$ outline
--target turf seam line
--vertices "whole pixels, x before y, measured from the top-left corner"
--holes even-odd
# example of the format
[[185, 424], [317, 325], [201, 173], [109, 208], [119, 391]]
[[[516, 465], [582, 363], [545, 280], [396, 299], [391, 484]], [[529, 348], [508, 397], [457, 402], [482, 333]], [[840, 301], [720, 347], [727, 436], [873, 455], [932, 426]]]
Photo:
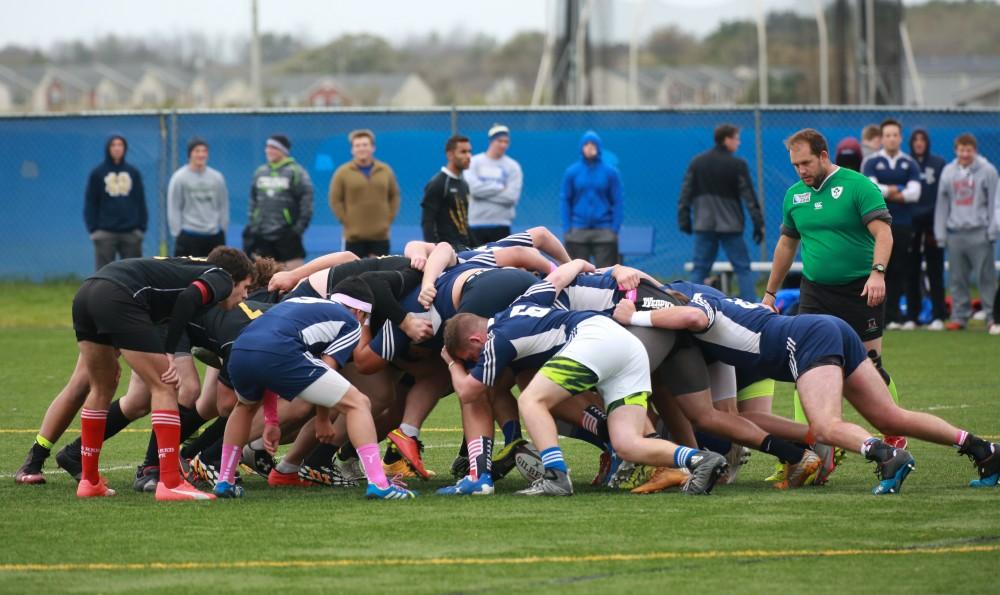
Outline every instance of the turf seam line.
[[439, 558], [387, 560], [379, 559], [289, 560], [266, 560], [223, 562], [77, 563], [37, 564], [0, 564], [0, 572], [100, 571], [149, 570], [229, 570], [252, 569], [364, 567], [395, 566], [464, 566], [529, 565], [555, 563], [630, 562], [666, 560], [733, 559], [817, 558], [855, 556], [884, 556], [962, 554], [1000, 552], [1000, 545], [982, 546], [932, 547], [917, 547], [901, 549], [756, 550], [686, 552], [652, 552], [632, 554], [602, 554], [571, 556], [532, 556], [517, 558]]

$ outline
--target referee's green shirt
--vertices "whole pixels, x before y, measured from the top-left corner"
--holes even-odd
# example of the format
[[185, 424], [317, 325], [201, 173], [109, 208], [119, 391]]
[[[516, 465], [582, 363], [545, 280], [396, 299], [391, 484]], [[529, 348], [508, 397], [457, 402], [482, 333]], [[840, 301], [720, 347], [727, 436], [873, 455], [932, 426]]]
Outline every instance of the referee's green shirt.
[[812, 282], [829, 285], [843, 285], [870, 274], [875, 240], [865, 225], [873, 219], [891, 220], [882, 194], [870, 179], [857, 172], [839, 167], [824, 180], [818, 188], [811, 188], [801, 181], [791, 187], [786, 193], [783, 203], [782, 233], [800, 239], [804, 277]]

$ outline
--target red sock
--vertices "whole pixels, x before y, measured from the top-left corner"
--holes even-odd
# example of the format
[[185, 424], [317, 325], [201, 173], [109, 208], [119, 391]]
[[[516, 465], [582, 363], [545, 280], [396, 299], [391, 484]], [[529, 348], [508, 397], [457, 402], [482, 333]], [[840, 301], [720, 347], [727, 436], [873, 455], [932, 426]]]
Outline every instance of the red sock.
[[181, 482], [178, 453], [180, 436], [180, 418], [177, 410], [153, 410], [152, 415], [152, 425], [157, 441], [160, 476], [160, 480], [166, 487], [171, 488], [177, 487]]
[[82, 478], [92, 483], [97, 483], [100, 478], [98, 467], [100, 454], [103, 443], [106, 423], [107, 411], [83, 408], [81, 412], [81, 450]]

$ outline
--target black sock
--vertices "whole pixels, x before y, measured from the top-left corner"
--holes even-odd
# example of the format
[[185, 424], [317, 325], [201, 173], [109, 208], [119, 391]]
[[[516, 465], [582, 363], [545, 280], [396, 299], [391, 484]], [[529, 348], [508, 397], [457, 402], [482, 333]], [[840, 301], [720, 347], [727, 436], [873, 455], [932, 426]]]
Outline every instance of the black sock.
[[182, 457], [191, 458], [212, 444], [218, 439], [223, 436], [228, 419], [228, 417], [219, 417], [210, 425], [194, 440], [188, 445], [183, 447], [181, 451]]
[[345, 445], [340, 448], [339, 452], [338, 457], [341, 461], [345, 461], [351, 459], [355, 459], [359, 457], [353, 445], [349, 441]]
[[143, 467], [159, 467], [158, 449], [155, 432], [150, 432], [150, 436], [148, 442], [145, 457], [142, 463]]
[[217, 469], [221, 467], [221, 457], [223, 442], [223, 438], [219, 437], [217, 441], [203, 449], [199, 455], [202, 462], [215, 466]]
[[804, 450], [785, 440], [769, 434], [765, 438], [761, 444], [759, 450], [777, 457], [782, 463], [795, 464], [801, 462], [804, 454]]
[[601, 450], [606, 450], [608, 445], [601, 440], [599, 436], [577, 425], [561, 420], [556, 420], [557, 431], [559, 435], [586, 442]]
[[699, 449], [706, 449], [724, 455], [729, 452], [734, 445], [732, 441], [705, 432], [695, 431], [695, 436]]
[[594, 405], [589, 405], [585, 410], [583, 416], [583, 424], [586, 429], [591, 431], [597, 435], [605, 444], [610, 444], [610, 436], [607, 424], [607, 416], [605, 412]]
[[988, 442], [970, 433], [969, 433], [960, 450], [964, 454], [971, 454], [977, 462], [981, 461], [989, 457], [993, 452], [991, 443]]
[[401, 455], [397, 449], [390, 443], [386, 450], [383, 460], [383, 464], [392, 464], [402, 459]]
[[179, 404], [178, 409], [181, 425], [180, 442], [182, 443], [193, 435], [207, 420], [201, 417], [196, 408], [188, 408]]
[[42, 463], [51, 455], [51, 450], [44, 447], [36, 442], [32, 446], [29, 452], [30, 459], [38, 463]]
[[492, 469], [492, 461], [493, 439], [485, 436], [482, 436], [474, 440], [478, 442], [481, 449], [474, 458], [470, 457], [470, 470], [474, 469], [479, 476], [485, 473], [491, 473]]
[[467, 443], [463, 440], [460, 447], [458, 454], [459, 457], [468, 457], [468, 450]]
[[333, 458], [337, 451], [337, 446], [329, 444], [319, 444], [304, 460], [302, 464], [313, 467], [331, 467]]

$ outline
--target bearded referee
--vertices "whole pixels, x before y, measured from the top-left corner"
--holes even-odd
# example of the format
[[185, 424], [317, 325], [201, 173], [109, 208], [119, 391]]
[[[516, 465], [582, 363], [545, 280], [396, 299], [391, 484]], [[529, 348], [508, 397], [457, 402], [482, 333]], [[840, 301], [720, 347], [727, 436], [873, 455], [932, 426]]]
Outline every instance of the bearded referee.
[[[882, 338], [885, 321], [885, 272], [892, 249], [891, 217], [880, 190], [864, 175], [831, 163], [826, 139], [815, 129], [802, 129], [786, 140], [791, 162], [801, 180], [785, 193], [780, 237], [776, 247], [763, 302], [771, 307], [800, 245], [803, 267], [799, 313], [830, 314], [845, 320], [863, 341], [867, 353], [888, 386], [894, 401], [898, 402], [896, 387], [881, 362]], [[884, 441], [895, 448], [906, 448], [906, 437], [887, 436]], [[801, 407], [796, 397], [796, 418], [801, 417]]]

